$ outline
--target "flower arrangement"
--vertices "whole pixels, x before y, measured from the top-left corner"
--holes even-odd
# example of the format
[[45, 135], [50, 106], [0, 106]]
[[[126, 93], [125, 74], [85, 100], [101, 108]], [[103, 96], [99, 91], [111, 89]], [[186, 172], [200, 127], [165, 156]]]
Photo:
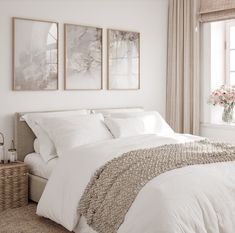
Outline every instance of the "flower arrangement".
[[212, 92], [209, 99], [209, 103], [215, 106], [216, 105], [222, 106], [224, 109], [223, 118], [222, 116], [223, 121], [228, 123], [232, 122], [233, 118], [233, 111], [235, 104], [235, 89], [231, 87], [222, 86], [222, 87]]

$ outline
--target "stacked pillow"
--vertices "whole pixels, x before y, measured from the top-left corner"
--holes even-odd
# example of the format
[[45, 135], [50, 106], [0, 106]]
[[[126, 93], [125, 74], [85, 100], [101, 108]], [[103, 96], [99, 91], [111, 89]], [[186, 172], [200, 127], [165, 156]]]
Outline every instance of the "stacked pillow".
[[37, 137], [34, 141], [33, 147], [35, 152], [38, 154], [40, 154], [40, 150], [39, 141]]
[[158, 112], [154, 111], [145, 111], [141, 112], [118, 113], [114, 113], [109, 116], [105, 118], [105, 123], [112, 133], [115, 138], [119, 138], [139, 135], [146, 134], [155, 134], [161, 136], [165, 136], [174, 134], [174, 131], [172, 129], [161, 116]]
[[32, 130], [38, 140], [39, 147], [38, 150], [39, 153], [42, 157], [45, 162], [47, 162], [51, 159], [55, 158], [57, 156], [57, 152], [54, 144], [45, 129], [42, 128], [41, 124], [43, 120], [44, 119], [56, 117], [58, 118], [62, 118], [68, 116], [73, 116], [88, 115], [90, 112], [87, 110], [77, 110], [75, 111], [54, 112], [42, 113], [29, 113], [21, 117], [27, 122], [27, 123]]
[[104, 119], [102, 114], [92, 114], [88, 115], [72, 116], [68, 116], [61, 118], [47, 118], [42, 121], [40, 125], [48, 134], [54, 143], [57, 151], [58, 155], [59, 156], [63, 155], [65, 151], [72, 148], [104, 140], [113, 139], [112, 135], [105, 125], [104, 123]]
[[103, 110], [103, 112], [90, 114], [90, 111], [86, 110], [82, 110], [58, 112], [38, 113], [30, 113], [23, 116], [25, 120], [36, 136], [34, 143], [35, 152], [39, 153], [45, 162], [62, 155], [65, 151], [74, 147], [92, 143], [94, 142], [116, 138], [122, 138], [139, 135], [148, 134], [155, 134], [161, 136], [168, 136], [175, 133], [157, 111], [144, 111], [140, 109], [121, 111], [115, 110]]

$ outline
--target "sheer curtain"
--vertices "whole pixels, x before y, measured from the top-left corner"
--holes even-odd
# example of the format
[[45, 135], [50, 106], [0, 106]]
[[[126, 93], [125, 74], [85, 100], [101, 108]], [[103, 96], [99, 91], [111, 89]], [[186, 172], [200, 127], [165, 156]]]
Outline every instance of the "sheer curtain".
[[168, 38], [168, 54], [167, 75], [166, 118], [168, 122], [176, 132], [183, 133], [199, 134], [199, 128], [200, 124], [199, 111], [200, 96], [199, 91], [199, 27], [198, 19], [199, 5], [197, 0], [169, 0]]

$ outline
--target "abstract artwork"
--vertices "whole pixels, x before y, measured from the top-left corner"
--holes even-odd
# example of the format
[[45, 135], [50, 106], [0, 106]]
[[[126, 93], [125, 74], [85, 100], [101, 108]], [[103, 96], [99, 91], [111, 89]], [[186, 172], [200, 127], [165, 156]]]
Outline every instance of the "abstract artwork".
[[47, 90], [58, 90], [58, 24], [54, 22], [47, 21], [43, 21], [19, 18], [13, 18], [13, 90], [23, 91], [30, 90], [28, 91]]
[[69, 24], [65, 24], [65, 90], [93, 90], [102, 89], [102, 30], [101, 28], [85, 26]]
[[140, 88], [140, 68], [139, 70], [140, 64], [140, 34], [137, 32], [133, 32], [109, 29], [108, 32], [108, 89], [131, 90], [131, 89], [135, 90]]

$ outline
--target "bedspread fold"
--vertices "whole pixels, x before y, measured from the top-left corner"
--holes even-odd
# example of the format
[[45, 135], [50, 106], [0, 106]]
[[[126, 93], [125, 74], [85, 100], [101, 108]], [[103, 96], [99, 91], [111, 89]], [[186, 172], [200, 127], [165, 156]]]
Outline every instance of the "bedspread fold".
[[221, 162], [234, 161], [235, 159], [235, 146], [228, 144], [211, 142], [208, 140], [202, 140], [200, 141], [190, 142], [178, 144], [173, 144], [147, 149], [140, 149], [131, 151], [113, 159], [97, 170], [94, 176], [92, 177], [83, 194], [79, 204], [79, 213], [85, 217], [88, 223], [93, 229], [99, 233], [116, 233], [126, 217], [125, 216], [139, 192], [148, 181], [163, 173], [174, 169], [197, 164], [205, 164]]

